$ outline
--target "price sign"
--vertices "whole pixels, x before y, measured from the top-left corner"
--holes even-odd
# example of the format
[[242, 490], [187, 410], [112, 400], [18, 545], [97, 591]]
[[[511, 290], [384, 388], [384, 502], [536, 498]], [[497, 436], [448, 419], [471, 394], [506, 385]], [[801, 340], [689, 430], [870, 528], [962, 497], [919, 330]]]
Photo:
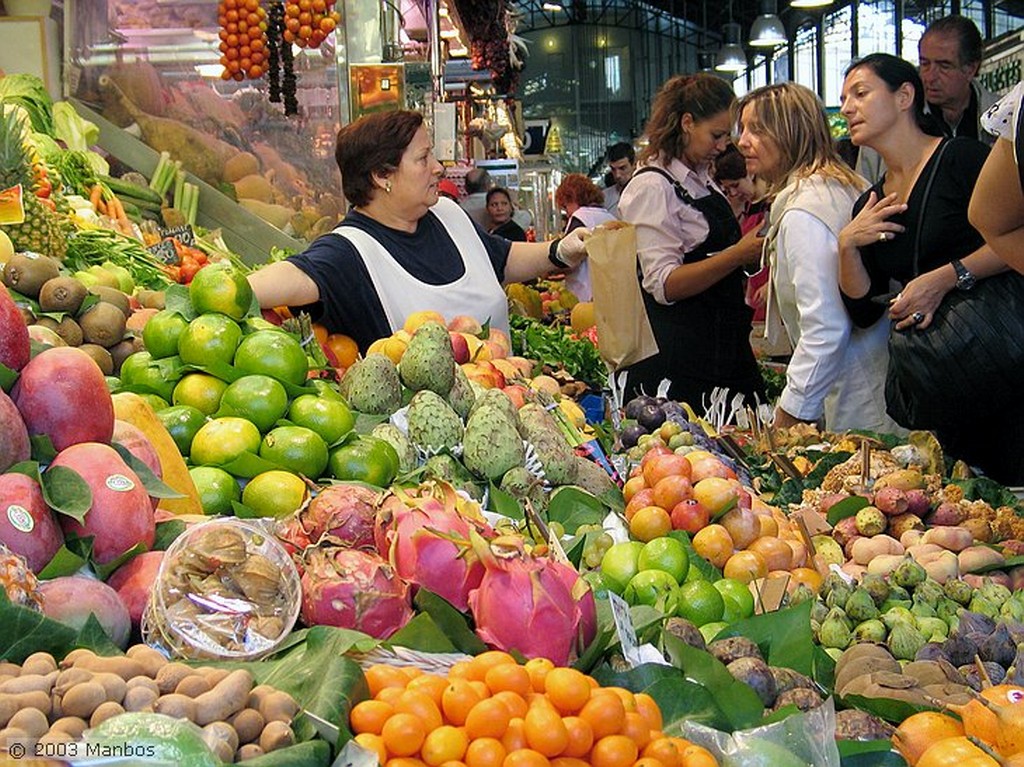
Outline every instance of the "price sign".
[[161, 235], [162, 239], [171, 238], [177, 239], [181, 244], [190, 247], [194, 247], [196, 240], [194, 232], [190, 225], [184, 225], [166, 229], [161, 229]]
[[167, 264], [177, 264], [179, 259], [176, 249], [172, 240], [165, 239], [160, 242], [148, 248], [148, 251]]

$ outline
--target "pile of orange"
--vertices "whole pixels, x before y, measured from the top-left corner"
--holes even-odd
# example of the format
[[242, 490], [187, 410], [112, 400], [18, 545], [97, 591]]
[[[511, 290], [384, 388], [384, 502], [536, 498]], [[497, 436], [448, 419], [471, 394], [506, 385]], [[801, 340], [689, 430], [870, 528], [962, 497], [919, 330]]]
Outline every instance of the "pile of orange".
[[356, 742], [376, 754], [382, 767], [649, 767], [717, 767], [717, 761], [707, 750], [684, 739], [663, 735], [661, 712], [651, 696], [615, 687], [600, 687], [593, 679], [574, 669], [557, 667], [542, 657], [520, 666], [510, 654], [493, 650], [454, 665], [446, 677], [411, 668], [375, 664], [365, 672], [372, 698], [354, 705], [349, 718]]

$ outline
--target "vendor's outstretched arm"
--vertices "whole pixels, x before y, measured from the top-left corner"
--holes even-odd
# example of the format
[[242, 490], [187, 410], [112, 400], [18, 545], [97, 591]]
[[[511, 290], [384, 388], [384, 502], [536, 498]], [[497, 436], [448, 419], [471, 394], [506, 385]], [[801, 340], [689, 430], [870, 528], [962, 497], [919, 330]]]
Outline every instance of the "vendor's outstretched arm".
[[258, 269], [249, 275], [248, 279], [261, 308], [270, 308], [278, 306], [301, 306], [315, 302], [320, 299], [318, 285], [300, 269], [287, 261], [281, 261]]
[[584, 241], [590, 234], [589, 229], [577, 228], [558, 241], [554, 251], [556, 258], [566, 265], [561, 267], [550, 259], [552, 248], [552, 242], [529, 243], [525, 242], [512, 242], [505, 270], [505, 283], [520, 282], [544, 276], [553, 272], [569, 270], [579, 265], [586, 257]]

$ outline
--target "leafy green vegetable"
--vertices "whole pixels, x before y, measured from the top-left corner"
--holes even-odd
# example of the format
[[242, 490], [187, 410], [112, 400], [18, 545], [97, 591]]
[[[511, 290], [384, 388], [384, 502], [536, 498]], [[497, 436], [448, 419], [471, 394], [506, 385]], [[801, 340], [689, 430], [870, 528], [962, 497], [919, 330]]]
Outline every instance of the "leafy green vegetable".
[[596, 347], [589, 340], [573, 338], [564, 325], [546, 325], [535, 319], [513, 314], [510, 318], [512, 348], [519, 354], [539, 360], [542, 364], [564, 369], [575, 378], [594, 386], [601, 386], [608, 376], [607, 369]]
[[53, 102], [42, 80], [33, 74], [14, 73], [0, 78], [0, 102], [20, 106], [26, 111], [33, 131], [53, 135], [54, 129], [52, 108]]
[[100, 132], [98, 126], [80, 116], [71, 103], [64, 101], [59, 101], [52, 105], [52, 111], [54, 127], [54, 137], [64, 142], [68, 149], [85, 152], [99, 140]]
[[64, 266], [70, 271], [84, 270], [93, 265], [99, 265], [106, 261], [110, 261], [127, 269], [138, 286], [159, 289], [163, 289], [171, 282], [158, 258], [147, 250], [136, 240], [107, 229], [79, 230], [68, 238]]
[[1024, 505], [1008, 488], [989, 478], [981, 477], [962, 480], [953, 480], [953, 483], [963, 488], [965, 500], [983, 500], [993, 507], [1008, 506], [1019, 509]]

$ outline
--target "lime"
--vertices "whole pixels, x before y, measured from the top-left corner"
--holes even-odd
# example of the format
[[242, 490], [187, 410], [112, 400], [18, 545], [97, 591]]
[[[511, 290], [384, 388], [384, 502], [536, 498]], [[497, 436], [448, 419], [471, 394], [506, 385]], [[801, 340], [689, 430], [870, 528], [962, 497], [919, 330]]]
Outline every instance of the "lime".
[[120, 371], [120, 376], [123, 386], [135, 390], [143, 390], [157, 395], [167, 402], [172, 399], [173, 391], [176, 383], [180, 377], [180, 372], [174, 373], [167, 369], [169, 366], [159, 364], [148, 351], [139, 351], [126, 358], [122, 364]]
[[178, 339], [184, 329], [188, 326], [188, 322], [183, 316], [176, 312], [165, 309], [158, 312], [147, 321], [143, 329], [142, 336], [146, 350], [156, 359], [173, 356], [178, 353]]
[[227, 386], [220, 401], [220, 415], [236, 416], [251, 421], [263, 433], [269, 431], [279, 419], [283, 417], [288, 409], [288, 396], [282, 384], [273, 378], [265, 375], [246, 375], [236, 380]]
[[328, 463], [328, 448], [323, 439], [312, 430], [298, 426], [282, 426], [273, 429], [263, 439], [259, 449], [260, 456], [266, 460], [312, 479], [316, 479], [322, 475]]
[[725, 605], [721, 594], [709, 581], [695, 581], [683, 584], [680, 588], [680, 601], [677, 613], [680, 617], [686, 618], [699, 627], [722, 619]]
[[237, 479], [222, 469], [210, 466], [198, 466], [188, 469], [198, 492], [204, 515], [230, 515], [234, 513], [232, 502], [241, 500], [241, 489]]
[[729, 624], [723, 621], [714, 621], [699, 627], [700, 632], [707, 643], [711, 642], [724, 630], [729, 628]]
[[692, 562], [688, 568], [687, 573], [683, 582], [689, 582], [706, 580], [704, 573]]
[[235, 367], [245, 372], [265, 374], [294, 385], [301, 385], [305, 383], [308, 372], [308, 361], [301, 345], [295, 337], [285, 331], [275, 330], [262, 330], [246, 335], [239, 345], [234, 360]]
[[235, 321], [224, 314], [203, 314], [192, 320], [179, 337], [177, 349], [183, 363], [200, 366], [214, 362], [231, 363], [242, 334], [241, 329]]
[[605, 553], [602, 558], [600, 568], [603, 578], [609, 589], [621, 595], [624, 591], [631, 578], [639, 572], [637, 564], [639, 555], [643, 548], [643, 544], [635, 541], [628, 541], [613, 544]]
[[600, 596], [609, 590], [607, 585], [599, 570], [591, 570], [584, 573], [582, 577], [589, 585], [595, 596]]
[[399, 466], [399, 457], [393, 446], [381, 439], [370, 436], [362, 436], [357, 439], [336, 448], [330, 451], [328, 469], [330, 475], [340, 480], [359, 481], [381, 487], [385, 487], [392, 482], [397, 474]]
[[641, 570], [631, 578], [623, 593], [624, 599], [631, 605], [647, 605], [657, 607], [666, 615], [670, 616], [675, 614], [679, 605], [680, 596], [678, 583], [669, 573], [659, 570]]
[[260, 434], [256, 426], [247, 420], [235, 417], [222, 417], [208, 421], [196, 434], [192, 442], [192, 447], [190, 455], [192, 463], [196, 465], [205, 465], [222, 466], [231, 462], [245, 453], [258, 453], [260, 445]]
[[[308, 493], [308, 488], [303, 480], [291, 472], [279, 470], [271, 470], [259, 474], [247, 483], [242, 493], [242, 504], [252, 511], [254, 517], [270, 517], [279, 518], [288, 516], [297, 510], [304, 502]], [[241, 512], [238, 516], [249, 517], [248, 512]]]
[[173, 405], [189, 405], [199, 410], [208, 416], [216, 413], [220, 405], [221, 398], [228, 384], [222, 380], [212, 375], [197, 372], [184, 375], [174, 388], [172, 397]]
[[355, 418], [343, 400], [314, 395], [300, 395], [291, 404], [288, 411], [288, 420], [296, 424], [310, 429], [317, 433], [328, 445], [332, 445], [351, 431], [355, 423]]
[[311, 387], [320, 397], [345, 402], [344, 398], [341, 395], [336, 384], [323, 379], [315, 378], [308, 381]]
[[189, 294], [193, 307], [198, 314], [217, 312], [239, 321], [245, 317], [249, 310], [253, 299], [253, 292], [245, 276], [228, 263], [222, 262], [208, 265], [197, 271], [189, 287]]
[[747, 584], [739, 580], [731, 578], [722, 578], [713, 583], [714, 587], [721, 593], [726, 602], [727, 614], [730, 610], [730, 602], [734, 603], [731, 608], [738, 613], [737, 617], [730, 620], [726, 617], [727, 622], [733, 622], [737, 619], [749, 617], [754, 614], [755, 603], [753, 594]]
[[656, 570], [663, 571], [671, 575], [677, 583], [683, 582], [689, 569], [689, 556], [683, 543], [675, 538], [667, 537], [660, 537], [645, 544], [639, 555], [637, 563], [639, 570]]
[[180, 453], [184, 456], [190, 455], [193, 440], [206, 421], [206, 416], [196, 408], [186, 405], [172, 405], [157, 412], [157, 416], [173, 439]]

